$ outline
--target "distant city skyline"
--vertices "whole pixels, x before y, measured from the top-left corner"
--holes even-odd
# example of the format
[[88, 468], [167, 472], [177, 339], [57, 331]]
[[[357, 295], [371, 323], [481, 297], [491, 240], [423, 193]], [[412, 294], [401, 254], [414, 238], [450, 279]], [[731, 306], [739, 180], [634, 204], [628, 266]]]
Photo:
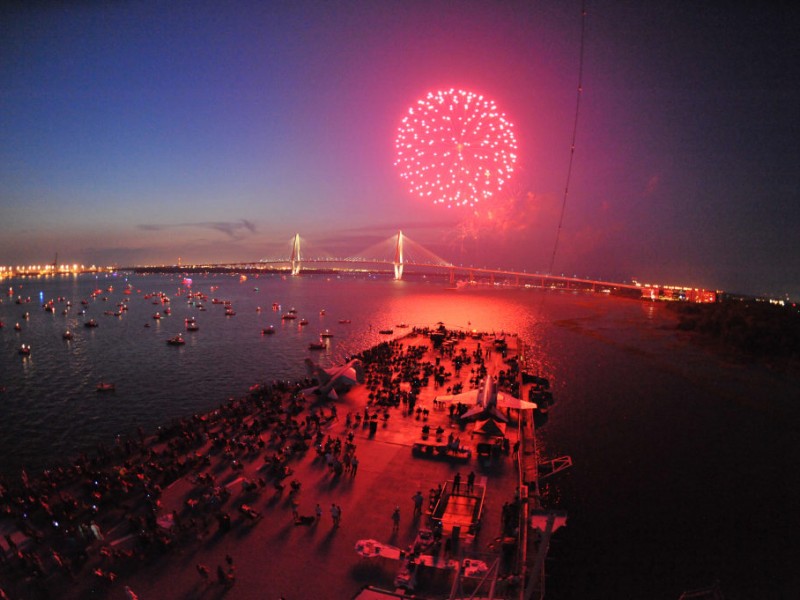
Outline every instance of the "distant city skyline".
[[[180, 4], [147, 1], [135, 3], [6, 3], [0, 13], [0, 265], [52, 263], [56, 252], [70, 263], [133, 265], [254, 261], [274, 255], [297, 231], [314, 246], [347, 257], [401, 230], [452, 263], [544, 272], [549, 269], [561, 213], [575, 112], [581, 29], [581, 2], [468, 2], [240, 3], [222, 8], [212, 1]], [[761, 295], [800, 295], [798, 92], [798, 8], [587, 2], [583, 87], [572, 175], [553, 272], [618, 281], [638, 279]], [[514, 126], [518, 147], [517, 167], [501, 194], [473, 210], [436, 206], [410, 194], [394, 163], [396, 134], [408, 107], [425, 93], [454, 87], [489, 95]]]

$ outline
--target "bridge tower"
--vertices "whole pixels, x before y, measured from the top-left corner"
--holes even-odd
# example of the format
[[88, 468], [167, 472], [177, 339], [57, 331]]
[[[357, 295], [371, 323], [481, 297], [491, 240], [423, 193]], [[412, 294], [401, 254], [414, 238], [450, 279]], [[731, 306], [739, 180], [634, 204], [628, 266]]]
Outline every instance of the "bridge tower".
[[398, 230], [395, 252], [394, 261], [393, 260], [394, 268], [395, 280], [401, 280], [403, 272], [403, 235], [401, 230]]
[[299, 232], [294, 237], [292, 242], [291, 263], [291, 275], [300, 275], [301, 265], [300, 240]]

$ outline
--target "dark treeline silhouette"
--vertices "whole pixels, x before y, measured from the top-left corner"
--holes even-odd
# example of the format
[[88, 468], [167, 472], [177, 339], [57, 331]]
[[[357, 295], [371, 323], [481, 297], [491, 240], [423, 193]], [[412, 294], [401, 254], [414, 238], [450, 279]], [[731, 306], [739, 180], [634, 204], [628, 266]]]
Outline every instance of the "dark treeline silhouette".
[[789, 364], [800, 365], [800, 310], [794, 306], [782, 306], [759, 300], [732, 300], [711, 304], [673, 303], [669, 306], [678, 313], [679, 321], [677, 327], [681, 330], [701, 333], [722, 343], [725, 347], [751, 356], [773, 361], [777, 360]]

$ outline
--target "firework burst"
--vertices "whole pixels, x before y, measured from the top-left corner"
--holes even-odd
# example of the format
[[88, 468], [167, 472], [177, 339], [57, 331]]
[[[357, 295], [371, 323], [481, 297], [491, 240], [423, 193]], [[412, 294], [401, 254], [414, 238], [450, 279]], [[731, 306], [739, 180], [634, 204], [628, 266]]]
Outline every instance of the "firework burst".
[[431, 92], [409, 109], [399, 128], [395, 144], [397, 153], [395, 164], [411, 193], [440, 205], [474, 207], [478, 202], [491, 199], [506, 183], [512, 175], [517, 158], [517, 147], [512, 125], [498, 109], [493, 101], [481, 95], [466, 91], [451, 89], [447, 91]]

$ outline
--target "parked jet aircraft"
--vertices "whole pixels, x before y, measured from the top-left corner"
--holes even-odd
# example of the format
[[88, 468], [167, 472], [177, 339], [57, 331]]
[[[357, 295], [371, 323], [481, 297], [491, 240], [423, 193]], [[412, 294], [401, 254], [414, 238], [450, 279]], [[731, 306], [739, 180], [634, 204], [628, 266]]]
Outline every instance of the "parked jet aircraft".
[[322, 368], [309, 359], [305, 359], [308, 375], [317, 379], [319, 385], [303, 390], [305, 394], [312, 393], [332, 399], [338, 399], [338, 392], [342, 392], [359, 383], [363, 383], [364, 379], [363, 365], [359, 359], [353, 359], [343, 365], [329, 368]]
[[507, 423], [507, 417], [498, 409], [507, 408], [521, 410], [533, 410], [538, 407], [535, 403], [523, 400], [497, 390], [496, 381], [489, 375], [480, 385], [478, 389], [458, 394], [436, 397], [437, 402], [442, 402], [452, 404], [459, 403], [474, 406], [460, 417], [465, 420], [471, 418], [493, 418]]

